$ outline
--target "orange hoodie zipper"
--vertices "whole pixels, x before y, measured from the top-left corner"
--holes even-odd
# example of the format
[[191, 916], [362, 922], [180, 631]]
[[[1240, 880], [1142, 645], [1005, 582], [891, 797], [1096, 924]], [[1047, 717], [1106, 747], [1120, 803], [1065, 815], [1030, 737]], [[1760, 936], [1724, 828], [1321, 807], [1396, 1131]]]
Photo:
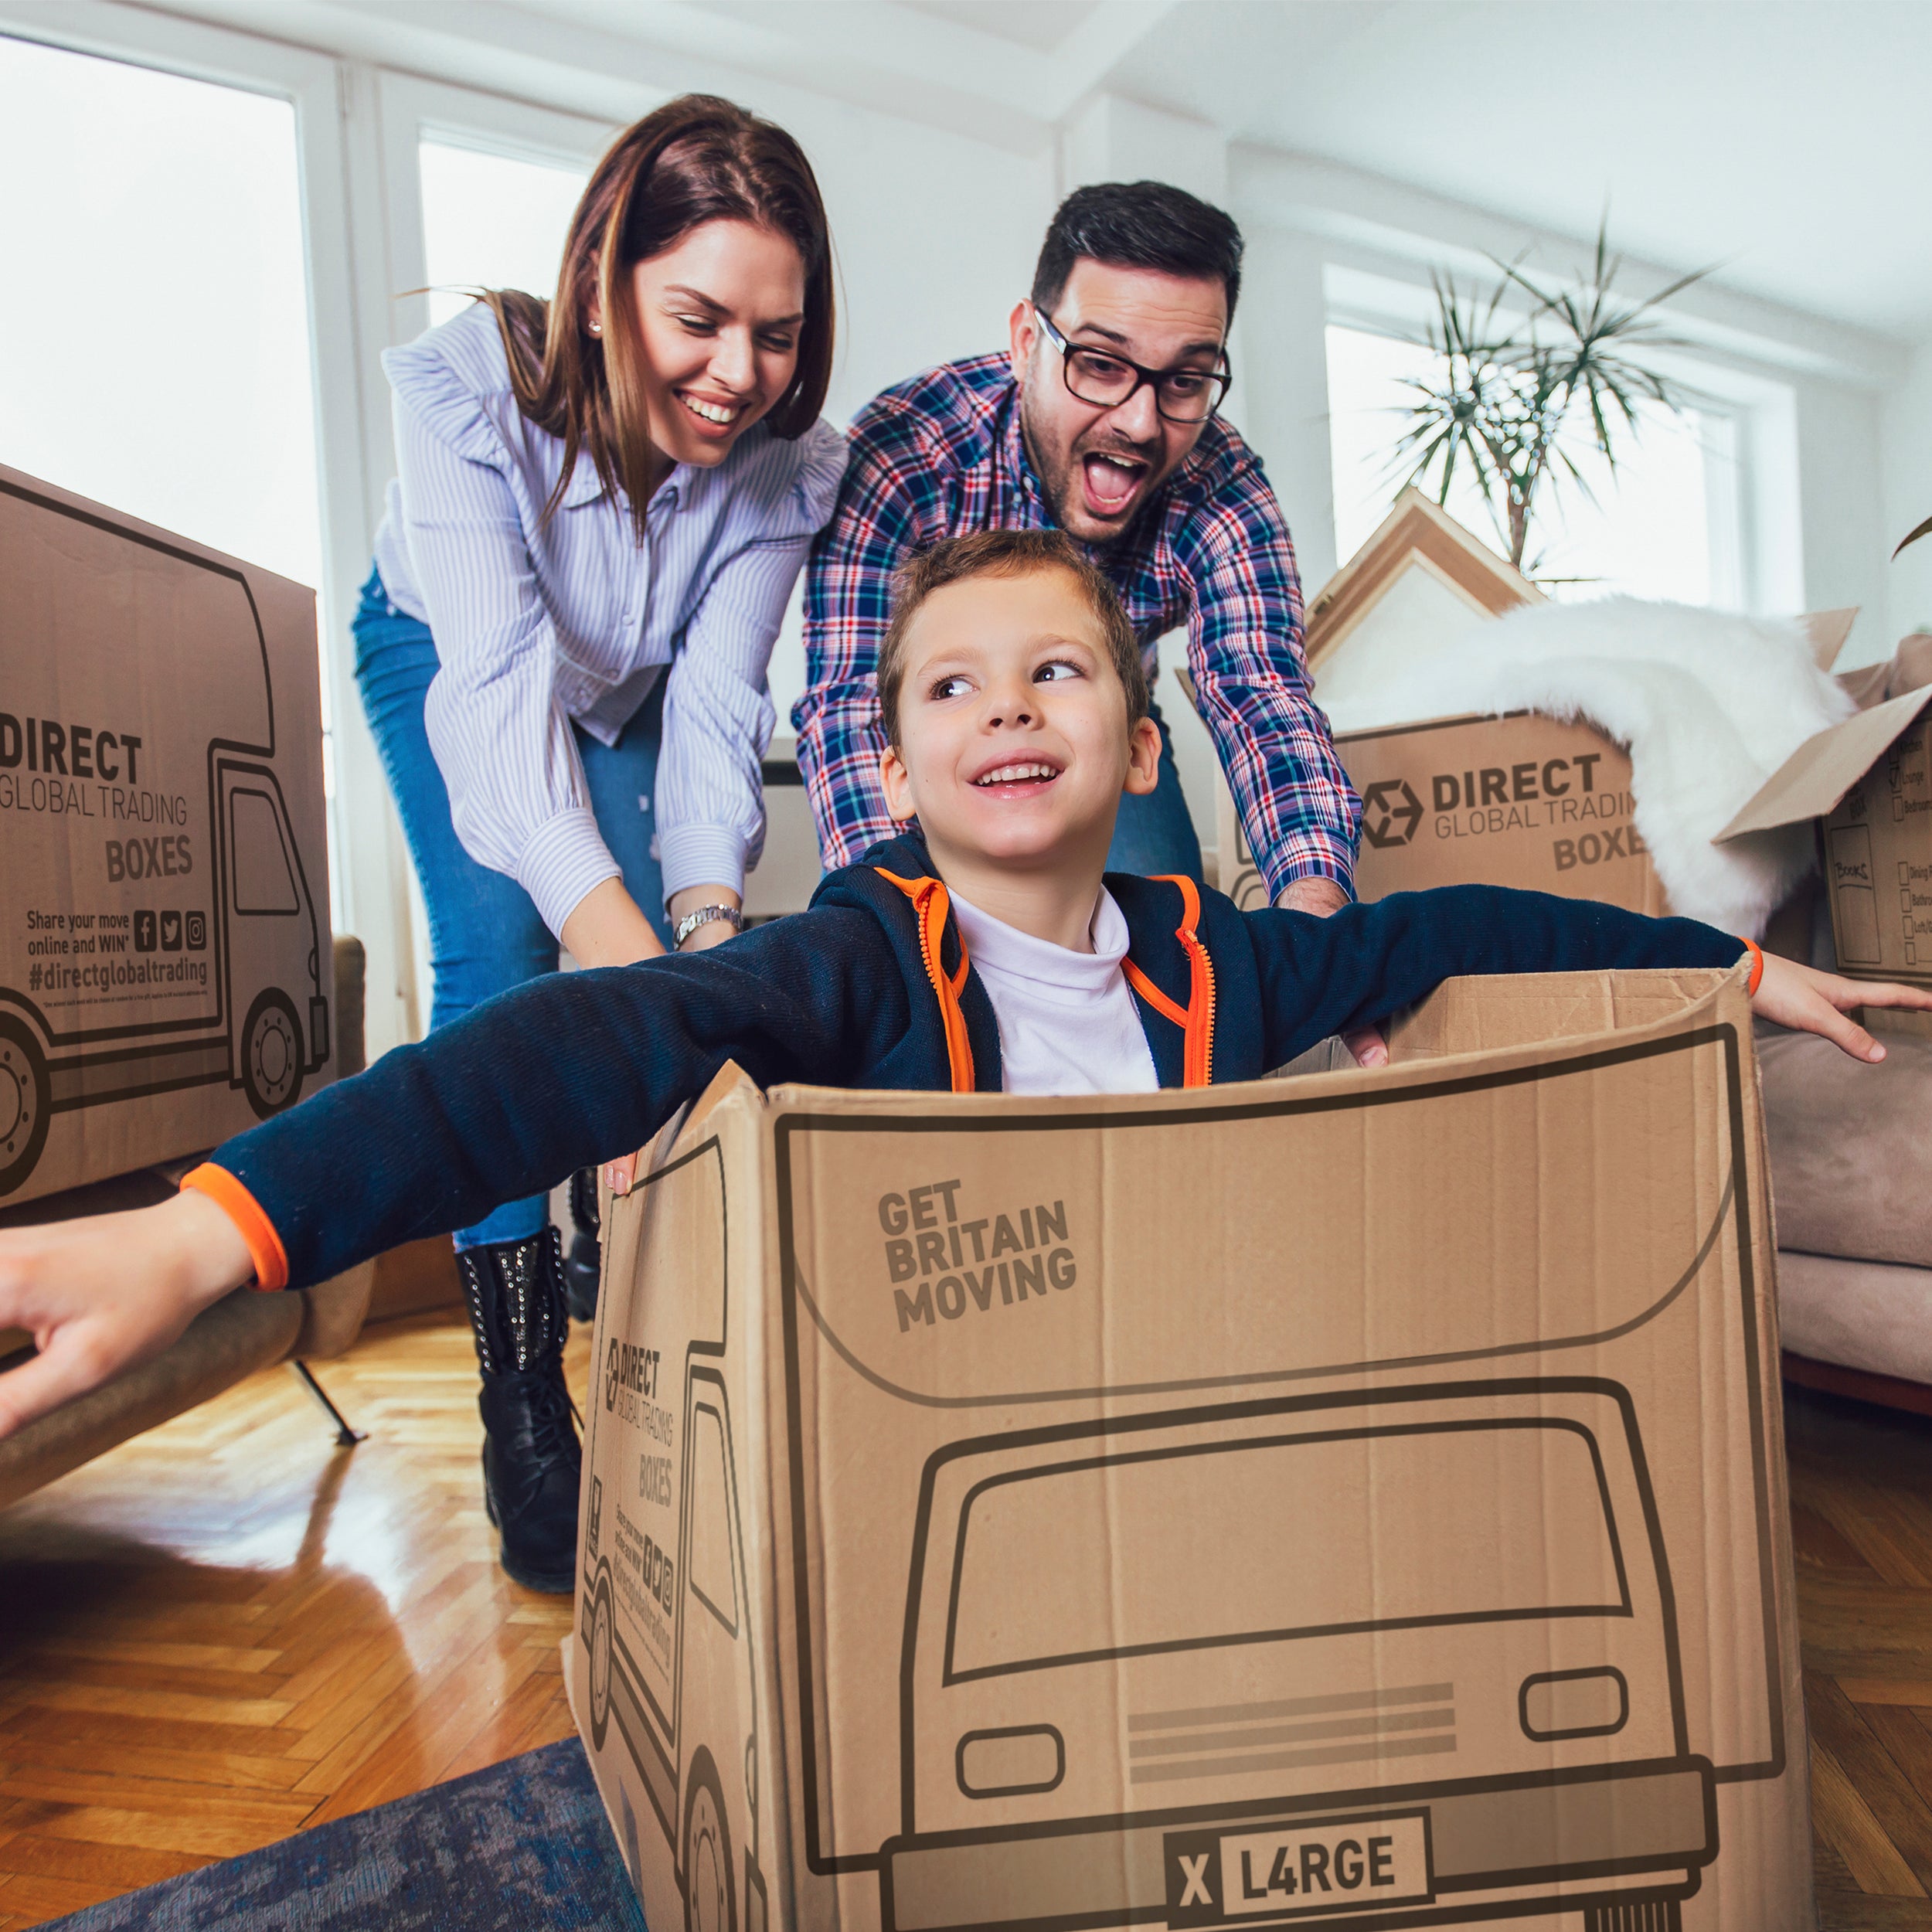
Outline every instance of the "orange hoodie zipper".
[[877, 873], [904, 893], [913, 907], [923, 963], [940, 1007], [953, 1092], [966, 1094], [976, 1090], [975, 1066], [960, 998], [970, 968], [962, 935], [957, 976], [944, 972], [941, 960], [943, 936], [950, 914], [950, 896], [942, 881], [932, 877], [908, 879], [876, 866]]
[[1189, 961], [1190, 998], [1185, 1010], [1165, 995], [1130, 958], [1122, 963], [1130, 984], [1151, 1006], [1183, 1029], [1183, 1086], [1188, 1087], [1204, 1087], [1212, 1083], [1213, 1036], [1216, 991], [1211, 958], [1197, 931], [1200, 909], [1199, 891], [1193, 881], [1185, 876], [1153, 876], [1178, 886], [1182, 900], [1182, 919], [1175, 932]]

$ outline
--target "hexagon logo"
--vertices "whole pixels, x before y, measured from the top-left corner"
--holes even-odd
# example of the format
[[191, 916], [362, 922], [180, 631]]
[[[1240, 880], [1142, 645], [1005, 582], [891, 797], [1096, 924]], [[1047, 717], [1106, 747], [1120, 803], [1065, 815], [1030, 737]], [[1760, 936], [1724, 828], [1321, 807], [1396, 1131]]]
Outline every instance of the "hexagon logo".
[[1362, 835], [1374, 848], [1381, 849], [1404, 846], [1413, 839], [1423, 812], [1421, 803], [1404, 779], [1378, 781], [1363, 793]]

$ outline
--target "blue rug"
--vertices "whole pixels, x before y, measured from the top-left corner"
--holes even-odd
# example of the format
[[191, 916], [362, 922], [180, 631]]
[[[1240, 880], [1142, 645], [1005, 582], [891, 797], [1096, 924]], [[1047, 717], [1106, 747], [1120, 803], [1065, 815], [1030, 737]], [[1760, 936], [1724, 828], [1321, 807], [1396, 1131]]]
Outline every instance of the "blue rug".
[[486, 1770], [59, 1920], [60, 1932], [646, 1932], [580, 1743], [572, 1738]]

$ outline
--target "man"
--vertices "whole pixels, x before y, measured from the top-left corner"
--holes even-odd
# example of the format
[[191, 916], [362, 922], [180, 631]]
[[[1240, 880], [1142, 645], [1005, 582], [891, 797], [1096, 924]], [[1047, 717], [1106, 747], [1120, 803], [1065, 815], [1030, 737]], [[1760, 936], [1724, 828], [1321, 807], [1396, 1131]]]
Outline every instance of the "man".
[[[1301, 648], [1301, 597], [1291, 543], [1260, 461], [1216, 413], [1230, 376], [1226, 340], [1239, 288], [1243, 238], [1226, 213], [1172, 185], [1145, 182], [1085, 187], [1063, 202], [1047, 232], [1029, 298], [1012, 312], [1010, 351], [940, 367], [883, 393], [858, 417], [838, 507], [812, 554], [805, 602], [808, 690], [792, 714], [826, 867], [846, 865], [893, 829], [879, 774], [885, 744], [875, 677], [895, 566], [942, 539], [989, 528], [1060, 529], [1080, 542], [1121, 594], [1153, 679], [1156, 638], [1185, 621], [1190, 672], [1250, 841], [1276, 904], [1322, 913], [1349, 903], [1360, 808], [1309, 691]], [[1113, 870], [1200, 876], [1200, 855], [1163, 723], [1159, 784], [1125, 803], [1108, 860]]]

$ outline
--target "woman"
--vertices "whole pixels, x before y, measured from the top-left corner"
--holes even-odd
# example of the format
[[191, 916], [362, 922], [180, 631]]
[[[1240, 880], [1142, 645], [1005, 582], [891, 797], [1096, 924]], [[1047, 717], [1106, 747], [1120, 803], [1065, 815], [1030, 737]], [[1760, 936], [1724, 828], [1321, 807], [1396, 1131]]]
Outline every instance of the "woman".
[[[695, 95], [671, 102], [622, 134], [599, 165], [572, 219], [555, 300], [502, 291], [383, 360], [393, 390], [398, 467], [355, 626], [359, 686], [395, 796], [427, 907], [435, 980], [432, 1029], [558, 962], [558, 939], [581, 966], [607, 966], [717, 944], [738, 930], [743, 876], [764, 835], [760, 765], [774, 723], [765, 672], [784, 607], [812, 535], [829, 517], [845, 455], [839, 434], [818, 420], [833, 353], [834, 308], [826, 221], [811, 168], [789, 135], [725, 101]], [[481, 1369], [485, 1495], [509, 1574], [534, 1590], [571, 1588], [580, 1458], [560, 1360], [569, 1321], [545, 1197], [509, 1202], [455, 1238]]]

